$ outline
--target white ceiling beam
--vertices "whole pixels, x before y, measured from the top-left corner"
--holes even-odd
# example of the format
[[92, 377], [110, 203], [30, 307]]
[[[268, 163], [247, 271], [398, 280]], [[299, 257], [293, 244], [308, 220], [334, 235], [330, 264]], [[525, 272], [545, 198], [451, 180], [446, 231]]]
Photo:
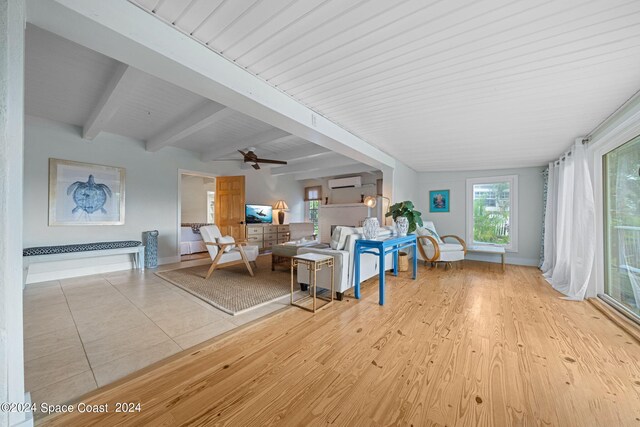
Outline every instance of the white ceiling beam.
[[94, 107], [83, 127], [83, 139], [92, 140], [106, 127], [130, 92], [137, 82], [137, 78], [141, 74], [136, 70], [121, 62], [117, 67], [105, 90], [98, 102]]
[[214, 146], [202, 154], [201, 159], [203, 161], [209, 161], [223, 158], [226, 156], [237, 153], [237, 150], [243, 150], [249, 147], [258, 147], [258, 146], [269, 142], [280, 141], [299, 138], [278, 129], [274, 128], [256, 135], [252, 137], [231, 142], [222, 146]]
[[209, 102], [202, 106], [198, 107], [189, 113], [180, 120], [159, 133], [146, 142], [146, 150], [153, 152], [157, 151], [164, 147], [172, 145], [176, 146], [181, 141], [201, 130], [211, 126], [238, 113], [216, 102]]
[[295, 161], [303, 159], [317, 158], [332, 153], [331, 151], [321, 146], [311, 143], [305, 142], [302, 146], [298, 147], [288, 150], [276, 154], [280, 160], [291, 161]]
[[[259, 150], [257, 154], [261, 157], [286, 161], [295, 163], [301, 161], [313, 159], [316, 161], [322, 160], [326, 156], [331, 156], [336, 154], [317, 145], [311, 143], [307, 143], [301, 147], [288, 150], [285, 151], [273, 152], [266, 154]], [[267, 169], [281, 166], [274, 164], [263, 164], [260, 168]]]
[[363, 164], [356, 164], [358, 165], [336, 167], [319, 170], [295, 174], [293, 177], [295, 180], [300, 181], [311, 179], [317, 179], [336, 176], [369, 172], [378, 171], [371, 166]]
[[358, 164], [358, 162], [354, 160], [338, 154], [333, 154], [324, 156], [320, 159], [312, 159], [293, 163], [285, 166], [271, 168], [271, 175], [275, 176], [300, 173], [304, 172], [324, 169], [334, 167], [353, 165]]
[[[268, 153], [258, 147], [256, 151], [259, 157], [276, 159], [290, 162], [295, 161], [309, 159], [319, 159], [324, 156], [333, 154], [334, 153], [321, 146], [305, 141], [300, 147], [284, 150], [286, 151], [269, 151]], [[261, 168], [266, 169], [278, 166], [274, 164], [263, 164]], [[292, 136], [292, 138], [299, 139], [298, 137]], [[231, 156], [229, 154], [225, 159]], [[233, 154], [237, 154], [236, 150]]]
[[27, 18], [30, 23], [120, 61], [132, 65], [138, 69], [295, 135], [366, 164], [370, 164], [379, 169], [396, 167], [395, 159], [328, 119], [318, 114], [278, 89], [234, 63], [212, 52], [204, 46], [136, 6], [126, 1], [106, 2], [102, 0], [40, 0], [27, 2]]

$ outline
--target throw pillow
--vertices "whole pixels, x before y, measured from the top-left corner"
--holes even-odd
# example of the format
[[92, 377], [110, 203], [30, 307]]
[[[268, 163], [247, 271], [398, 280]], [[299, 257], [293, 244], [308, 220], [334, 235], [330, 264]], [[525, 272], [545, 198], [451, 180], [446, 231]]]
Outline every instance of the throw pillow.
[[437, 232], [433, 229], [425, 227], [422, 227], [418, 229], [418, 234], [420, 235], [424, 235], [433, 237], [438, 243], [444, 243]]
[[[217, 243], [221, 244], [230, 243], [235, 243], [235, 239], [231, 236], [224, 236], [217, 239]], [[227, 252], [228, 252], [232, 250], [235, 246], [234, 244], [230, 244], [232, 245], [225, 246], [224, 250], [222, 251]]]
[[331, 248], [335, 250], [343, 250], [345, 247], [346, 240], [349, 235], [358, 233], [358, 229], [350, 227], [344, 226], [339, 226], [334, 229], [332, 236], [331, 244]]

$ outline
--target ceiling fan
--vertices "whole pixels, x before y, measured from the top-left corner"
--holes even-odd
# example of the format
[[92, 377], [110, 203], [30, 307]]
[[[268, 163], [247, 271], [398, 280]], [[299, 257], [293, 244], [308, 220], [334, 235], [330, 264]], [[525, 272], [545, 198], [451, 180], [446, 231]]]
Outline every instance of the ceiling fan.
[[286, 165], [287, 163], [286, 161], [267, 159], [262, 159], [257, 156], [254, 152], [255, 148], [249, 148], [246, 153], [240, 150], [238, 150], [243, 156], [244, 163], [253, 163], [252, 166], [255, 170], [261, 169], [259, 163], [277, 164]]

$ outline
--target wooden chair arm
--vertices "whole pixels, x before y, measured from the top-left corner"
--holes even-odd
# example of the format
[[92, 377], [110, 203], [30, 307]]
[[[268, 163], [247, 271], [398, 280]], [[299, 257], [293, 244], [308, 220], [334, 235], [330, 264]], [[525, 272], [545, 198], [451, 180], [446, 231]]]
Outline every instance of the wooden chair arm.
[[228, 246], [233, 245], [240, 244], [243, 242], [237, 243], [239, 242], [230, 243], [226, 243], [208, 242], [203, 242], [208, 246], [216, 246], [220, 248], [221, 249], [223, 249]]
[[[418, 249], [421, 255], [425, 260], [429, 262], [433, 262], [437, 261], [440, 257], [440, 253], [439, 244], [437, 240], [431, 236], [422, 235], [424, 236], [417, 236], [418, 244]], [[426, 239], [430, 241], [434, 247], [435, 251], [434, 252], [434, 256], [430, 258], [427, 255], [420, 240], [423, 240]]]
[[446, 236], [441, 236], [442, 241], [443, 240], [446, 238], [452, 238], [457, 240], [461, 245], [463, 248], [465, 256], [467, 252], [467, 247], [466, 243], [463, 239], [458, 236], [454, 235], [444, 235]]

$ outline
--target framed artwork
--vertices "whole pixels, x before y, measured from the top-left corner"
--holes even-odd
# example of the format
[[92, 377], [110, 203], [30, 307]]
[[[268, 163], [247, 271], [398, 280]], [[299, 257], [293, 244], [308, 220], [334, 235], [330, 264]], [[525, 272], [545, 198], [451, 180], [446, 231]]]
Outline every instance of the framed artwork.
[[435, 190], [429, 192], [429, 198], [430, 202], [429, 204], [430, 208], [430, 212], [449, 212], [450, 202], [450, 190]]
[[49, 226], [68, 225], [123, 225], [125, 220], [125, 169], [121, 168], [49, 158]]

